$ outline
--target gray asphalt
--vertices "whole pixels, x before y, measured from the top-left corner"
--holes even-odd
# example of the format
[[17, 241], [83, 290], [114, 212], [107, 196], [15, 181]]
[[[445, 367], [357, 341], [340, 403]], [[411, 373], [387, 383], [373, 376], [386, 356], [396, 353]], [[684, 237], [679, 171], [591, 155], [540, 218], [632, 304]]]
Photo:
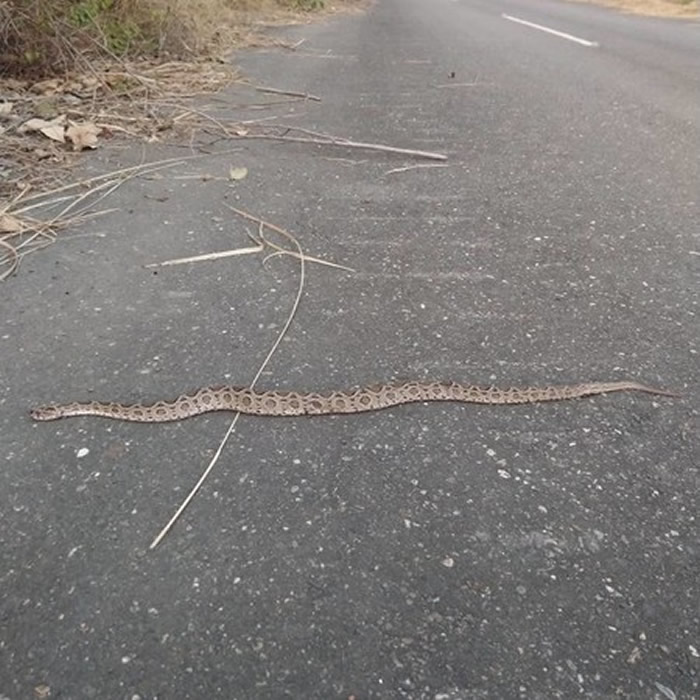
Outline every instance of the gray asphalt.
[[[324, 101], [258, 111], [229, 107], [261, 97], [242, 86], [231, 88], [217, 113], [248, 119], [279, 115], [279, 121], [360, 140], [447, 153], [449, 167], [388, 172], [418, 162], [380, 153], [247, 140], [234, 155], [221, 153], [125, 185], [104, 204], [121, 209], [28, 258], [2, 289], [0, 393], [0, 696], [18, 700], [47, 685], [53, 698], [429, 698], [700, 698], [700, 611], [698, 353], [700, 26], [697, 22], [631, 17], [586, 5], [508, 0], [381, 0], [366, 12], [283, 31], [299, 49], [248, 52], [236, 58], [252, 80], [320, 95]], [[226, 209], [227, 201], [291, 230], [308, 253], [356, 268], [354, 274], [310, 264], [300, 312], [259, 384], [262, 388], [329, 389], [410, 377], [509, 385], [633, 378], [684, 392], [679, 401], [632, 394], [529, 407], [414, 405], [361, 416], [242, 420], [211, 477], [158, 550], [147, 546], [197, 479], [229, 423], [223, 414], [155, 427], [88, 418], [33, 425], [27, 409], [49, 401], [97, 398], [130, 401], [171, 397], [202, 384], [249, 383], [287, 316], [298, 282], [298, 266], [290, 259], [237, 258], [152, 271], [144, 263], [247, 245], [246, 223]], [[116, 144], [85, 160], [89, 175], [141, 161], [142, 148]], [[503, 19], [504, 13], [598, 43], [588, 47]], [[147, 158], [188, 153], [188, 148], [152, 146]], [[225, 180], [229, 167], [245, 165], [250, 175], [238, 184]]]

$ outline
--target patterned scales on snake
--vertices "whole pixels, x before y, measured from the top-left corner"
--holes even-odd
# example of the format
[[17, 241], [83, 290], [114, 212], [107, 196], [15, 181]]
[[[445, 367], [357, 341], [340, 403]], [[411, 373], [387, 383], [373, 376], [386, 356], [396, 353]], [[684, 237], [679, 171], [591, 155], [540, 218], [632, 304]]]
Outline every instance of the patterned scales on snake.
[[440, 401], [486, 404], [520, 404], [562, 400], [622, 391], [639, 391], [664, 396], [679, 396], [672, 392], [629, 381], [584, 383], [569, 385], [502, 389], [445, 382], [410, 382], [363, 387], [353, 391], [339, 391], [328, 394], [273, 391], [262, 391], [226, 386], [202, 388], [192, 395], [183, 395], [172, 401], [160, 401], [150, 405], [91, 402], [55, 404], [31, 410], [31, 417], [39, 422], [74, 416], [100, 416], [124, 421], [145, 422], [163, 422], [180, 420], [201, 414], [216, 411], [229, 411], [261, 416], [291, 416], [359, 413], [378, 410], [407, 403]]

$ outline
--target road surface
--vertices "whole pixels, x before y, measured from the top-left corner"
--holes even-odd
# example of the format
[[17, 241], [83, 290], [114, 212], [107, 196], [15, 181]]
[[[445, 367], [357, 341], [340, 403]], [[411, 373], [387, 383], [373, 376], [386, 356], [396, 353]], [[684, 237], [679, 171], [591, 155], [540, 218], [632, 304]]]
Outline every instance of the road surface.
[[[536, 0], [379, 0], [369, 11], [283, 31], [298, 49], [248, 52], [236, 58], [252, 81], [323, 98], [260, 110], [233, 106], [265, 99], [244, 86], [232, 86], [216, 114], [235, 119], [268, 119], [362, 141], [445, 153], [445, 167], [385, 153], [263, 141], [215, 144], [212, 157], [127, 183], [104, 204], [120, 209], [25, 260], [18, 275], [2, 285], [0, 431], [0, 695], [15, 700], [50, 690], [52, 698], [392, 699], [463, 700], [475, 698], [700, 698], [700, 614], [698, 354], [700, 23], [625, 16], [592, 6]], [[249, 384], [286, 319], [298, 286], [299, 265], [292, 259], [247, 256], [153, 270], [145, 263], [249, 245], [256, 226], [232, 214], [229, 203], [293, 231], [307, 254], [353, 267], [354, 274], [309, 262], [303, 298], [292, 326], [258, 383], [261, 388], [332, 389], [400, 378], [433, 378], [509, 386], [631, 378], [683, 392], [679, 401], [632, 393], [528, 407], [414, 405], [360, 416], [288, 419], [242, 419], [204, 486], [158, 548], [147, 548], [203, 471], [230, 422], [224, 414], [154, 427], [87, 418], [34, 425], [27, 416], [32, 405], [77, 399], [154, 400], [212, 383]], [[120, 145], [85, 160], [91, 174], [140, 162], [142, 147]], [[188, 153], [187, 149], [150, 146], [147, 159]], [[228, 182], [230, 167], [248, 167], [247, 179]]]

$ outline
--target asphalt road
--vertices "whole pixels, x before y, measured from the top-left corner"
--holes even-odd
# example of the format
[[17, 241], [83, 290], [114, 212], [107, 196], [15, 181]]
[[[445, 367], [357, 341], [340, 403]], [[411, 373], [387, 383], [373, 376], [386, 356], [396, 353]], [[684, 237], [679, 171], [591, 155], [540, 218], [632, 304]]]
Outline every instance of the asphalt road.
[[[237, 59], [252, 79], [282, 89], [309, 91], [323, 100], [258, 110], [232, 107], [262, 98], [239, 85], [217, 107], [220, 116], [269, 118], [362, 141], [445, 152], [448, 167], [389, 171], [423, 162], [380, 153], [246, 140], [237, 154], [220, 154], [124, 185], [107, 203], [121, 210], [31, 256], [3, 287], [0, 321], [0, 696], [18, 700], [50, 687], [51, 698], [400, 698], [446, 700], [481, 698], [700, 698], [700, 636], [698, 272], [700, 268], [700, 23], [624, 16], [586, 5], [506, 0], [381, 0], [366, 12], [284, 31], [299, 49], [250, 52]], [[285, 320], [298, 285], [298, 266], [292, 259], [243, 257], [152, 271], [143, 263], [248, 245], [245, 223], [226, 208], [229, 202], [294, 231], [307, 253], [351, 266], [356, 274], [310, 264], [299, 314], [259, 383], [262, 388], [330, 389], [405, 377], [516, 385], [633, 378], [684, 392], [680, 401], [625, 393], [567, 403], [520, 407], [414, 405], [361, 416], [288, 419], [243, 419], [202, 491], [157, 550], [147, 547], [195, 482], [229, 424], [225, 414], [154, 427], [87, 418], [33, 425], [26, 412], [39, 403], [87, 398], [130, 401], [171, 397], [201, 384], [250, 382]], [[142, 149], [121, 144], [85, 159], [91, 173], [140, 162]], [[249, 167], [245, 181], [226, 181], [231, 165]], [[188, 152], [151, 145], [147, 158]], [[573, 36], [584, 44], [528, 25], [524, 21]]]

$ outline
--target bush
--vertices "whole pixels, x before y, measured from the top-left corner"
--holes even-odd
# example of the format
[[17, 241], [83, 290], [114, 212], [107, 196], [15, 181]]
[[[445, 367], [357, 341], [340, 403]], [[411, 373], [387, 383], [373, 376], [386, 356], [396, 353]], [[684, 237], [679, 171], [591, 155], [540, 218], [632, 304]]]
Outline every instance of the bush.
[[166, 0], [19, 0], [0, 1], [0, 76], [24, 77], [43, 76], [65, 72], [97, 57], [116, 57], [156, 55], [165, 51], [179, 56], [191, 52], [186, 25], [173, 9], [177, 3]]
[[180, 58], [216, 52], [233, 44], [232, 37], [251, 13], [284, 8], [299, 11], [314, 11], [324, 8], [324, 0], [0, 0], [0, 76], [35, 77], [67, 72], [97, 57], [122, 57], [167, 55]]

